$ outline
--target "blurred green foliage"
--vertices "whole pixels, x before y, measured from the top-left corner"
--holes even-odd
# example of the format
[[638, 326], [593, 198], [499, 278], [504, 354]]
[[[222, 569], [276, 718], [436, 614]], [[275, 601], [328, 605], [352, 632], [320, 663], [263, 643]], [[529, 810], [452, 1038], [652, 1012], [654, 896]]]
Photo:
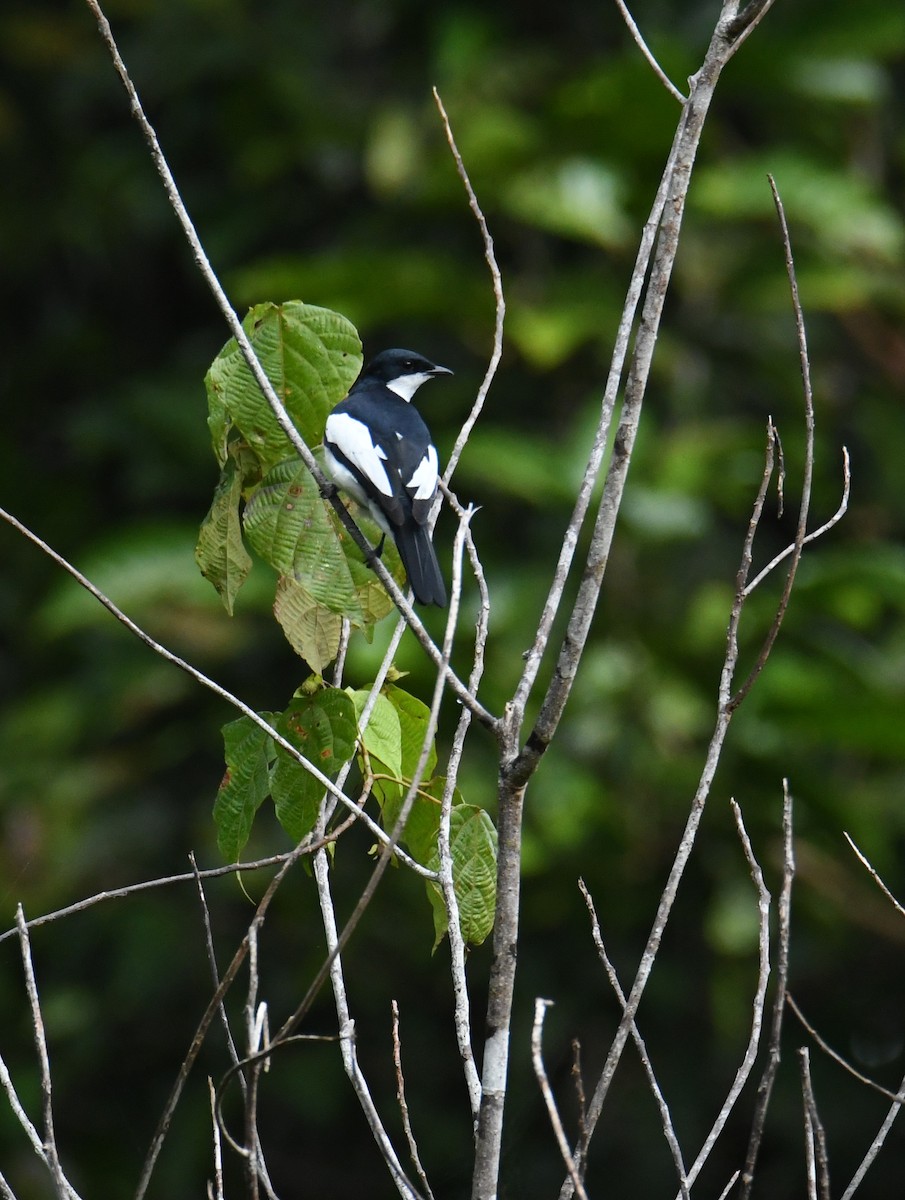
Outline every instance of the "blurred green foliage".
[[[532, 997], [556, 998], [547, 1026], [547, 1063], [567, 1093], [571, 1036], [580, 1035], [587, 1072], [597, 1065], [618, 1015], [591, 947], [575, 878], [587, 879], [623, 982], [631, 979], [702, 763], [741, 541], [760, 474], [767, 415], [780, 425], [787, 467], [785, 516], [771, 499], [756, 547], [761, 564], [791, 539], [802, 455], [801, 383], [782, 254], [765, 174], [774, 173], [788, 210], [810, 338], [818, 427], [813, 523], [833, 513], [841, 491], [841, 443], [852, 450], [853, 496], [846, 520], [807, 553], [774, 658], [734, 724], [693, 863], [641, 1012], [641, 1025], [689, 1155], [729, 1087], [747, 1033], [755, 968], [754, 900], [726, 800], [737, 797], [772, 887], [776, 885], [782, 776], [795, 794], [798, 850], [791, 988], [830, 1042], [893, 1088], [903, 1073], [903, 929], [841, 840], [847, 829], [900, 896], [905, 894], [905, 563], [901, 465], [905, 458], [905, 133], [905, 8], [888, 0], [780, 0], [722, 77], [703, 143], [625, 506], [591, 643], [560, 734], [530, 790], [507, 1195], [551, 1195], [561, 1173], [527, 1060]], [[295, 297], [345, 313], [371, 350], [406, 343], [457, 369], [441, 407], [425, 410], [442, 452], [451, 446], [489, 355], [493, 305], [479, 241], [429, 93], [438, 85], [497, 245], [509, 306], [504, 363], [454, 482], [460, 496], [483, 506], [473, 523], [495, 603], [483, 701], [497, 712], [520, 672], [584, 463], [624, 288], [678, 113], [624, 31], [614, 6], [351, 0], [344, 6], [231, 0], [112, 0], [108, 14], [205, 245], [237, 308]], [[226, 335], [173, 218], [86, 7], [14, 0], [0, 10], [0, 243], [6, 296], [0, 502], [75, 561], [144, 627], [262, 710], [275, 706], [302, 681], [253, 573], [231, 620], [196, 571], [191, 552], [216, 479], [205, 426], [204, 372]], [[218, 860], [210, 806], [221, 771], [219, 727], [233, 714], [140, 645], [22, 538], [0, 529], [0, 863], [8, 926], [20, 898], [30, 916], [125, 883]], [[58, 1134], [83, 1195], [127, 1193], [209, 989], [197, 899], [187, 886], [97, 907], [33, 935], [55, 1071]], [[398, 999], [421, 1152], [438, 1194], [462, 1196], [471, 1137], [453, 1039], [443, 949], [428, 961], [421, 883], [393, 871], [348, 953], [361, 1050], [381, 1102], [392, 1107], [388, 999]], [[276, 1064], [262, 1103], [272, 1170], [280, 1195], [392, 1196], [330, 1046]], [[673, 1175], [645, 1083], [628, 1057], [592, 1162], [633, 1196], [665, 1194]], [[309, 879], [298, 875], [269, 919], [261, 960], [273, 1012], [290, 1012], [322, 954]], [[155, 1195], [199, 1195], [210, 1171], [204, 1071], [220, 1077], [227, 1057], [213, 1035], [165, 1145]], [[849, 1178], [886, 1109], [819, 1059], [814, 1077], [835, 1179]], [[633, 15], [678, 84], [699, 65], [717, 3], [637, 0]], [[792, 1027], [762, 1163], [761, 1193], [781, 1200], [802, 1193], [799, 1102]], [[15, 943], [0, 945], [1, 1049], [34, 1115], [39, 1103]], [[250, 914], [230, 880], [209, 887], [218, 951], [225, 963]], [[0, 1120], [0, 1163], [23, 1200], [45, 1195], [18, 1129]], [[477, 736], [459, 782], [468, 803], [492, 804], [492, 749]], [[717, 1195], [745, 1149], [749, 1108], [744, 1105], [701, 1184]], [[367, 871], [368, 836], [353, 832], [334, 870], [340, 896], [351, 903]], [[743, 623], [745, 664], [755, 657], [780, 589], [775, 579], [754, 593]], [[890, 1143], [858, 1195], [885, 1198], [902, 1186], [902, 1135]], [[350, 653], [349, 683], [366, 679], [382, 649], [382, 634]], [[422, 697], [431, 673], [408, 641], [398, 659]], [[267, 854], [287, 844], [275, 823], [261, 823], [248, 849]], [[470, 959], [479, 1012], [488, 951]], [[311, 1028], [332, 1029], [329, 1000], [321, 997]], [[437, 542], [448, 553], [451, 523], [441, 518]]]

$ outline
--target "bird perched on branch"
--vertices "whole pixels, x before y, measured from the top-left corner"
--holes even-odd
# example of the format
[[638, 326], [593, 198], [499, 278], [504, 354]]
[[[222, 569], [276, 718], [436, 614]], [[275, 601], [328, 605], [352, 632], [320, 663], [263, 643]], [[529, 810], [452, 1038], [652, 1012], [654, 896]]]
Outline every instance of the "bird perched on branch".
[[376, 356], [363, 370], [346, 398], [332, 410], [326, 421], [324, 444], [326, 469], [333, 482], [367, 510], [384, 533], [376, 553], [381, 553], [386, 533], [392, 535], [417, 602], [446, 606], [446, 590], [426, 523], [438, 488], [438, 456], [425, 423], [410, 401], [417, 390], [427, 379], [452, 372], [407, 349], [388, 349]]

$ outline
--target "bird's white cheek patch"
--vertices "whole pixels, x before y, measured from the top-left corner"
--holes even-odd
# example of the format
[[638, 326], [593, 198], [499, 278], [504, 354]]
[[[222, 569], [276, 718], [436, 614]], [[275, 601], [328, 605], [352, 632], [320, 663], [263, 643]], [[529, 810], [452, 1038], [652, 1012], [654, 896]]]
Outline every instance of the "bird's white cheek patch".
[[431, 378], [430, 373], [421, 373], [399, 376], [401, 377], [387, 382], [386, 387], [406, 401], [410, 402], [415, 393], [421, 385]]
[[382, 460], [386, 458], [385, 452], [379, 447], [374, 445], [369, 431], [365, 425], [348, 414], [341, 413], [328, 416], [325, 432], [326, 436], [380, 493], [387, 496], [393, 496], [393, 489]]
[[431, 445], [406, 485], [408, 491], [413, 492], [414, 499], [423, 500], [430, 500], [435, 492], [438, 480], [438, 459], [436, 449]]

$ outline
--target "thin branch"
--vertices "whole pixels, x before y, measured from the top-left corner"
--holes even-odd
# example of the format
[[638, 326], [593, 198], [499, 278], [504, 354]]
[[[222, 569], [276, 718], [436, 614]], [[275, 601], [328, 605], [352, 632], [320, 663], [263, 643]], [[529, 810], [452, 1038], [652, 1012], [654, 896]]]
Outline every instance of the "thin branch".
[[809, 1164], [809, 1177], [813, 1168], [814, 1188], [814, 1200], [831, 1200], [828, 1160], [825, 1132], [817, 1109], [811, 1077], [809, 1055], [807, 1048], [800, 1048], [798, 1052], [800, 1064]]
[[894, 896], [872, 865], [847, 832], [843, 831], [843, 835], [861, 863], [869, 873], [876, 884], [901, 916], [905, 916], [905, 907]]
[[[452, 803], [466, 736], [471, 723], [471, 713], [463, 705], [447, 763], [446, 780], [442, 797], [438, 835], [439, 880], [447, 915], [447, 935], [450, 951], [450, 963], [454, 1000], [454, 1020], [457, 1043], [463, 1067], [473, 1120], [477, 1120], [481, 1096], [481, 1083], [474, 1057], [471, 1033], [470, 1005], [466, 977], [466, 948], [460, 925], [458, 902], [455, 889], [450, 841]], [[483, 673], [490, 608], [489, 596], [482, 566], [475, 547], [470, 527], [471, 509], [462, 509], [455, 497], [449, 492], [450, 503], [460, 519], [460, 532], [464, 533], [472, 569], [479, 588], [480, 608], [476, 625], [473, 665], [468, 686], [475, 691]], [[454, 563], [461, 559], [458, 550], [454, 555]], [[454, 589], [459, 585], [454, 569]]]
[[450, 121], [438, 90], [434, 86], [432, 93], [443, 124], [444, 130], [455, 164], [457, 172], [465, 188], [470, 208], [478, 225], [483, 244], [485, 260], [490, 274], [495, 304], [495, 319], [492, 351], [486, 372], [468, 416], [462, 426], [448, 460], [443, 476], [443, 484], [448, 486], [472, 430], [479, 417], [502, 356], [504, 324], [506, 307], [501, 274], [496, 258], [493, 240], [483, 212], [479, 204], [453, 134]]
[[[658, 1082], [645, 1043], [636, 1024], [632, 1019], [631, 1033], [651, 1090], [659, 1111], [662, 1128], [676, 1168], [682, 1200], [689, 1200], [688, 1178], [683, 1156], [669, 1108]], [[583, 880], [579, 879], [578, 885], [590, 914], [592, 929], [592, 938], [611, 985], [624, 1012], [628, 1003], [614, 967], [606, 951], [594, 902]], [[581, 1142], [586, 1144], [589, 1135], [583, 1119], [581, 1129]], [[584, 1119], [586, 1105], [583, 1095], [580, 1110]]]
[[[189, 858], [192, 865], [201, 909], [205, 938], [205, 945], [211, 976], [215, 991], [219, 989], [220, 979], [213, 939], [213, 935], [209, 910], [201, 876], [196, 863], [194, 853], [190, 851]], [[232, 1033], [225, 1004], [222, 1000], [219, 1006], [219, 1014], [224, 1030], [229, 1054], [232, 1061], [237, 1064], [240, 1058]], [[240, 1076], [240, 1084], [244, 1094], [246, 1090], [246, 1082], [244, 1076]]]
[[209, 1183], [208, 1190], [209, 1200], [224, 1200], [223, 1179], [222, 1149], [219, 1124], [216, 1118], [216, 1094], [212, 1079], [208, 1076], [208, 1083], [212, 1120], [213, 1155], [214, 1167], [214, 1176], [213, 1187]]
[[829, 1045], [806, 1018], [791, 994], [786, 991], [785, 1002], [820, 1050], [859, 1082], [891, 1101], [899, 1107], [905, 1100], [905, 1091], [902, 1087], [897, 1094], [862, 1073]]
[[392, 1025], [393, 1058], [396, 1081], [397, 1102], [399, 1106], [404, 1131], [409, 1148], [410, 1157], [421, 1182], [426, 1197], [430, 1200], [435, 1200], [420, 1158], [416, 1140], [412, 1129], [405, 1091], [405, 1084], [401, 1059], [401, 1045], [399, 1029], [399, 1011], [397, 1002], [394, 998], [391, 1003]]
[[43, 1131], [42, 1146], [42, 1157], [53, 1179], [57, 1194], [62, 1200], [77, 1195], [64, 1175], [58, 1154], [54, 1128], [50, 1063], [28, 932], [21, 903], [16, 908], [16, 924], [19, 935], [26, 987], [31, 1013], [33, 1034], [40, 1069]]
[[776, 0], [751, 0], [740, 13], [726, 25], [725, 34], [727, 39], [733, 43], [732, 49], [734, 53], [761, 22]]
[[631, 35], [647, 61], [668, 92], [681, 104], [685, 104], [688, 100], [679, 89], [674, 85], [660, 65], [646, 43], [624, 0], [615, 0], [618, 7]]
[[757, 1056], [763, 1022], [763, 1017], [770, 972], [770, 916], [771, 896], [766, 887], [761, 869], [756, 859], [744, 823], [740, 807], [733, 799], [731, 805], [737, 830], [758, 898], [759, 920], [759, 959], [757, 983], [754, 997], [751, 1029], [743, 1060], [738, 1069], [729, 1092], [697, 1158], [688, 1173], [689, 1185], [695, 1181], [716, 1143], [749, 1077]]
[[542, 1047], [543, 1024], [546, 1010], [554, 1001], [537, 998], [535, 1002], [535, 1012], [531, 1040], [533, 1068], [543, 1096], [552, 1128], [563, 1160], [579, 1200], [589, 1200], [566, 1136], [555, 1099], [543, 1064]]
[[[821, 537], [836, 525], [847, 512], [850, 497], [851, 483], [850, 458], [847, 447], [843, 446], [843, 495], [836, 512], [826, 522], [803, 539], [803, 545], [807, 545]], [[794, 541], [777, 555], [759, 572], [755, 578], [746, 584], [744, 591], [746, 597], [786, 558], [796, 550]]]
[[726, 1200], [740, 1175], [740, 1171], [736, 1170], [730, 1179], [718, 1198], [718, 1200]]
[[805, 1169], [806, 1173], [807, 1200], [818, 1200], [817, 1191], [817, 1175], [814, 1130], [809, 1107], [805, 1100], [804, 1110]]
[[741, 1200], [746, 1200], [750, 1196], [768, 1108], [781, 1058], [781, 1036], [788, 978], [791, 931], [791, 895], [796, 866], [794, 857], [792, 800], [787, 779], [783, 779], [783, 879], [778, 911], [777, 981], [772, 1010], [767, 1063], [757, 1088], [754, 1112], [739, 1196]]
[[841, 1200], [850, 1200], [859, 1186], [884, 1145], [886, 1138], [899, 1114], [902, 1107], [902, 1098], [905, 1098], [905, 1078], [903, 1078], [899, 1093], [900, 1098], [894, 1101], [850, 1183], [843, 1194]]
[[743, 700], [764, 668], [782, 624], [787, 609], [806, 538], [814, 464], [814, 409], [808, 349], [803, 312], [800, 300], [791, 242], [784, 207], [773, 176], [767, 175], [779, 221], [797, 334], [805, 411], [805, 456], [798, 521], [791, 561], [774, 619], [762, 645], [760, 652], [746, 679], [732, 699], [731, 704], [735, 707]]

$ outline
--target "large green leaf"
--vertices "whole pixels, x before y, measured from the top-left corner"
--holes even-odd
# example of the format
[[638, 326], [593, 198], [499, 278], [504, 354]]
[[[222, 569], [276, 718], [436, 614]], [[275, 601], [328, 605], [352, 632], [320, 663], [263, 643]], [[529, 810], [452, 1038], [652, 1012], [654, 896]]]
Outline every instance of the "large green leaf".
[[[497, 833], [487, 812], [479, 807], [467, 804], [454, 804], [450, 816], [450, 847], [452, 858], [454, 887], [459, 909], [459, 923], [463, 938], [469, 944], [480, 945], [492, 930], [495, 915], [496, 885]], [[448, 930], [447, 914], [439, 885], [429, 881], [426, 886], [433, 911], [435, 932], [434, 950]], [[435, 870], [439, 867], [439, 852], [435, 849], [426, 865]]]
[[[248, 840], [255, 813], [270, 791], [269, 766], [274, 756], [275, 748], [272, 738], [246, 715], [223, 726], [226, 770], [217, 794], [213, 814], [217, 829], [218, 846], [227, 861], [236, 861]], [[261, 713], [262, 717], [273, 726], [278, 716], [272, 713]]]
[[235, 458], [230, 454], [223, 465], [209, 512], [202, 523], [195, 552], [196, 560], [203, 576], [211, 582], [219, 594], [228, 613], [232, 614], [236, 594], [248, 576], [252, 563], [243, 543], [239, 513], [243, 482], [241, 472]]
[[[334, 688], [318, 688], [312, 691], [307, 685], [295, 693], [291, 703], [277, 721], [277, 730], [325, 775], [333, 776], [354, 753], [357, 736], [356, 713], [351, 699], [344, 691]], [[271, 773], [270, 784], [278, 821], [296, 843], [314, 827], [324, 790], [323, 785], [283, 749], [276, 746], [276, 761]]]
[[331, 611], [361, 619], [357, 596], [344, 553], [313, 478], [299, 459], [290, 459], [274, 466], [255, 490], [246, 507], [243, 522], [246, 535], [254, 550], [276, 570], [302, 584], [312, 598]]
[[[252, 307], [242, 324], [264, 369], [298, 431], [311, 448], [321, 442], [327, 413], [343, 398], [361, 370], [361, 346], [356, 330], [344, 316], [326, 309], [291, 301], [281, 304], [266, 303]], [[294, 451], [254, 378], [234, 338], [220, 352], [205, 377], [209, 406], [209, 422], [214, 450], [222, 466], [226, 456], [229, 431], [234, 425], [257, 456], [264, 470], [290, 456]]]

